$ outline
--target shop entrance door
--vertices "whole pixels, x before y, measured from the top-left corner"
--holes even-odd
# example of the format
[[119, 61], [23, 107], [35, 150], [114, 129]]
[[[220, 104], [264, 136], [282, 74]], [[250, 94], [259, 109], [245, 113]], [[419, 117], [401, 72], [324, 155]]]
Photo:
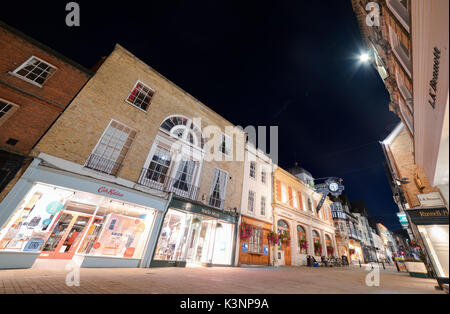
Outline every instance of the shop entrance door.
[[[210, 263], [212, 260], [212, 256], [214, 247], [214, 241], [215, 229], [216, 225], [215, 220], [209, 219], [202, 219], [199, 221], [197, 221], [191, 231], [188, 242], [186, 261], [193, 264]], [[193, 219], [199, 219], [197, 216]]]
[[39, 258], [54, 259], [72, 259], [82, 238], [88, 224], [92, 216], [89, 215], [66, 211], [62, 211], [56, 221], [53, 225], [51, 233], [44, 245]]

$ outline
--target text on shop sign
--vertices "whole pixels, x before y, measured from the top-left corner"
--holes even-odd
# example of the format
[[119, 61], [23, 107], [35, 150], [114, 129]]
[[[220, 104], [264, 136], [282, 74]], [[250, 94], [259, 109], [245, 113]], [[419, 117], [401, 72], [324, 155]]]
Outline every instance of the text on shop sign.
[[98, 189], [98, 193], [102, 193], [104, 194], [116, 196], [123, 197], [124, 195], [118, 191], [114, 189], [110, 188], [107, 188], [103, 186]]
[[430, 88], [429, 91], [429, 96], [430, 98], [428, 102], [434, 109], [436, 104], [437, 86], [439, 74], [440, 60], [440, 55], [441, 51], [436, 47], [434, 47], [433, 52], [434, 57], [433, 62], [433, 67], [432, 78], [429, 83]]

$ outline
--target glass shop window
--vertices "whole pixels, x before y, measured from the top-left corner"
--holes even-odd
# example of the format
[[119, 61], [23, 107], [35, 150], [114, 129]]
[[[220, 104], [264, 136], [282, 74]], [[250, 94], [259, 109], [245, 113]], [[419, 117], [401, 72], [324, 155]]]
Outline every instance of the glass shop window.
[[262, 230], [258, 228], [252, 227], [252, 235], [249, 240], [249, 251], [250, 253], [263, 254], [263, 232]]

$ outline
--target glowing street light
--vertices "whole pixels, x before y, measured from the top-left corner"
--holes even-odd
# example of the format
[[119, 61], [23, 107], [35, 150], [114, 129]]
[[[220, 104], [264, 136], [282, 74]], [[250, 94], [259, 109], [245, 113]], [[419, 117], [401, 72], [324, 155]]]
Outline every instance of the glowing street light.
[[364, 53], [360, 55], [360, 61], [365, 63], [369, 61], [370, 57], [367, 53]]

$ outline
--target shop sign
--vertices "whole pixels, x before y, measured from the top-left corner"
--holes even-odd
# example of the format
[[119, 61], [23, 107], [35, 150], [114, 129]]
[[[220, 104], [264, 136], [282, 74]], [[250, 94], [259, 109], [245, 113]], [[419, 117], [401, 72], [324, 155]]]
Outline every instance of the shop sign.
[[236, 217], [216, 209], [195, 203], [173, 198], [170, 204], [170, 208], [171, 207], [191, 212], [212, 217], [232, 223], [236, 223]]
[[432, 193], [422, 194], [418, 194], [417, 197], [422, 207], [433, 206], [443, 206], [445, 205], [444, 202], [443, 202], [439, 192], [434, 192]]
[[432, 107], [434, 110], [436, 103], [437, 93], [438, 77], [439, 79], [440, 63], [441, 51], [436, 47], [434, 47], [433, 52], [433, 57], [432, 78], [429, 82], [429, 97], [428, 102]]
[[397, 215], [402, 226], [403, 226], [407, 227], [409, 224], [407, 217], [405, 213], [397, 213]]
[[110, 196], [114, 196], [123, 197], [124, 195], [118, 191], [114, 189], [105, 187], [106, 186], [100, 186], [102, 187], [98, 188], [97, 192], [101, 194], [105, 194]]
[[263, 245], [263, 254], [264, 256], [268, 256], [269, 254], [269, 249], [268, 245]]
[[247, 242], [243, 242], [242, 245], [242, 252], [244, 253], [248, 253], [248, 244]]
[[443, 207], [438, 207], [434, 208], [425, 208], [411, 209], [405, 210], [414, 224], [419, 225], [443, 224], [449, 224], [449, 212], [447, 208]]

